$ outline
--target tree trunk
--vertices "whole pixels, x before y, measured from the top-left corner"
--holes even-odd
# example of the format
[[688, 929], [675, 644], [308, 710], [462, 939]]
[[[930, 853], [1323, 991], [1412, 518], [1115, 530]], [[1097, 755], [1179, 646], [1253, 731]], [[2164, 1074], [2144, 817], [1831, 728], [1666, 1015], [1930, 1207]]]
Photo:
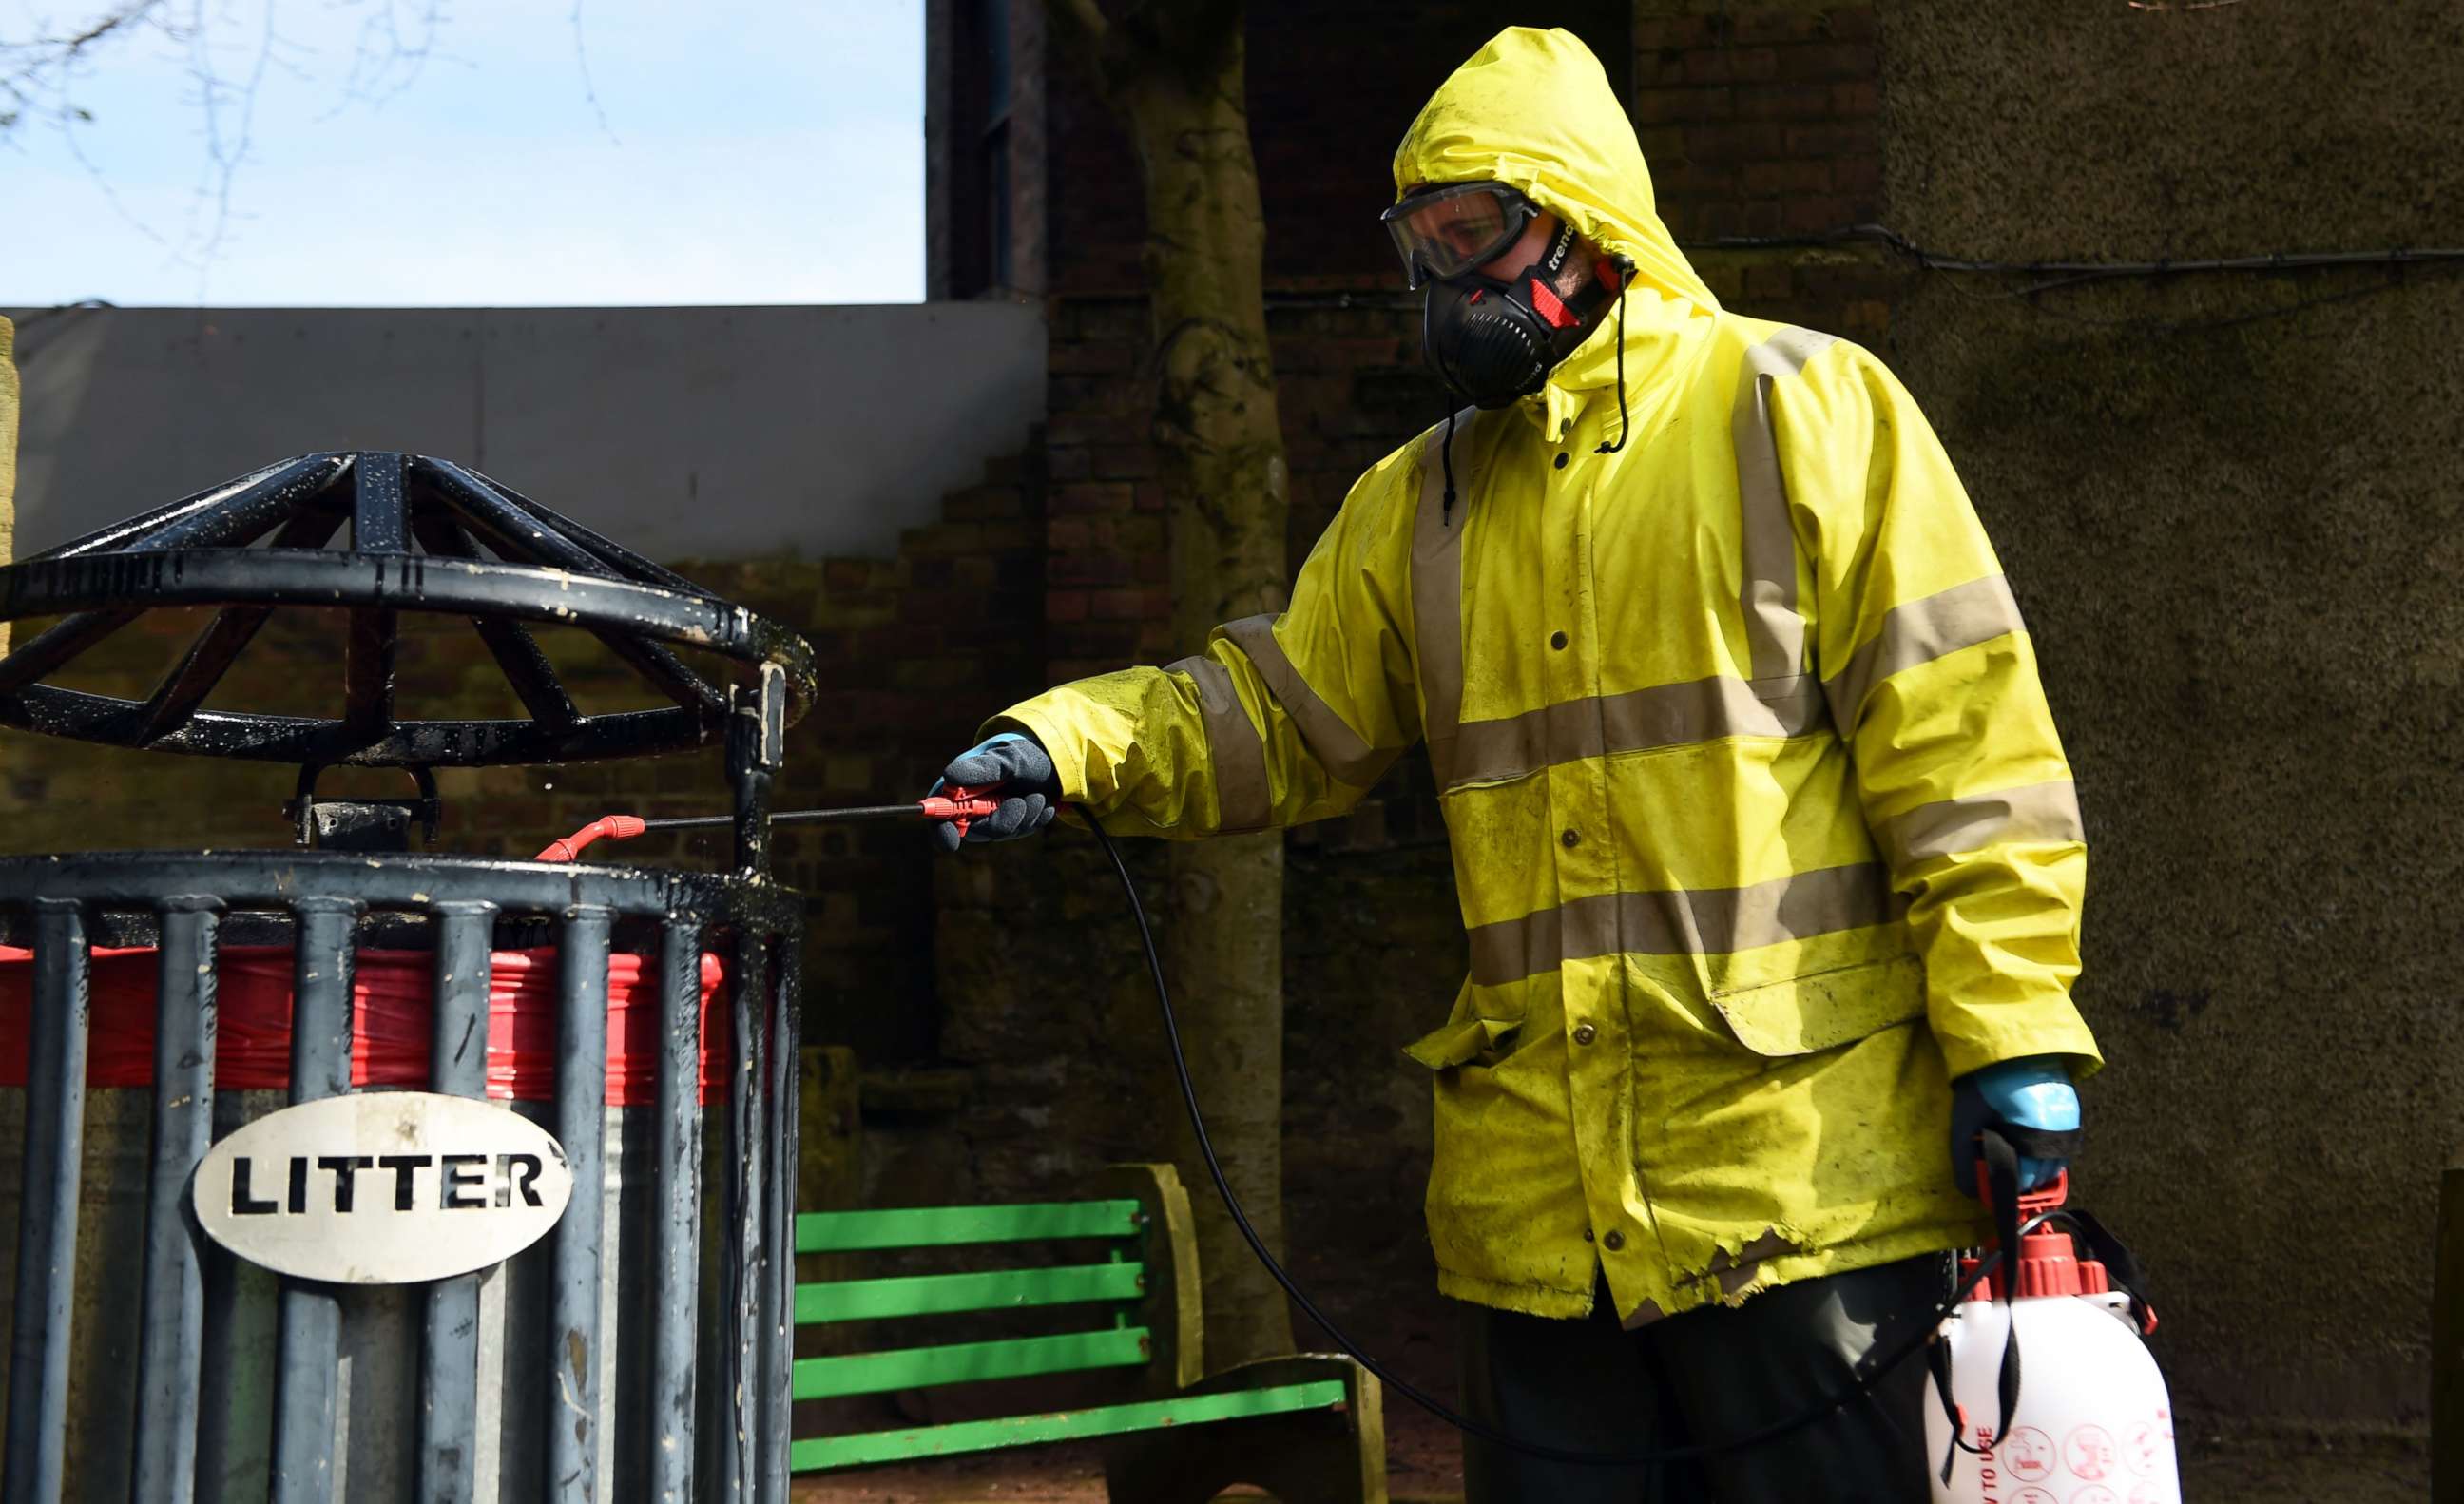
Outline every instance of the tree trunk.
[[[1240, 5], [1139, 0], [1108, 21], [1089, 0], [1056, 0], [1050, 8], [1066, 36], [1093, 54], [1107, 97], [1128, 124], [1142, 168], [1148, 232], [1144, 254], [1158, 383], [1155, 428], [1171, 527], [1175, 641], [1181, 652], [1198, 652], [1215, 624], [1281, 608], [1287, 598], [1287, 482], [1263, 306], [1263, 216], [1245, 111], [1243, 16]], [[1281, 1167], [1283, 837], [1271, 832], [1177, 845], [1171, 849], [1172, 904], [1162, 933], [1167, 973], [1211, 1142], [1256, 1231], [1279, 1258], [1283, 1250]], [[1293, 1350], [1287, 1304], [1221, 1205], [1182, 1115], [1172, 1111], [1174, 1158], [1194, 1195], [1203, 1283], [1208, 1368]]]

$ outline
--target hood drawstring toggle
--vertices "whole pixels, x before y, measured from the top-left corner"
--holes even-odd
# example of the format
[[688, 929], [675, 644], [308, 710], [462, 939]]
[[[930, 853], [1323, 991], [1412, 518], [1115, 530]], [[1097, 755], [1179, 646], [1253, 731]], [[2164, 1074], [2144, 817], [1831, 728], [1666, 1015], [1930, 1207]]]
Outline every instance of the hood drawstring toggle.
[[1623, 358], [1625, 339], [1625, 305], [1634, 268], [1632, 260], [1621, 254], [1611, 256], [1611, 263], [1617, 271], [1617, 334], [1616, 379], [1619, 417], [1619, 431], [1615, 445], [1604, 441], [1597, 446], [1595, 453], [1603, 455], [1618, 453], [1624, 446], [1628, 437], [1628, 420], [1626, 391], [1623, 377]]

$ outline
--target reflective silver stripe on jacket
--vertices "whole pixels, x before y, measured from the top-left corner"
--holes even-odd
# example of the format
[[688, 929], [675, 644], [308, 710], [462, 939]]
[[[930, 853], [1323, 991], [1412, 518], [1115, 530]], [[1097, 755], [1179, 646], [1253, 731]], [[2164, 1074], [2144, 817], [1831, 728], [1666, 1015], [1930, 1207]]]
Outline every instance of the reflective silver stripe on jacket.
[[1902, 671], [1962, 650], [2026, 630], [2005, 576], [1995, 574], [1891, 608], [1875, 637], [1854, 651], [1842, 670], [1823, 685], [1843, 738], [1851, 736], [1866, 698], [1876, 684]]
[[1890, 922], [1901, 911], [1886, 870], [1881, 863], [1862, 863], [1806, 872], [1747, 887], [1609, 894], [1581, 897], [1519, 918], [1470, 928], [1470, 978], [1477, 984], [1499, 985], [1560, 968], [1561, 962], [1627, 952], [1661, 955], [1726, 954]]
[[1741, 598], [1753, 678], [1758, 681], [1793, 675], [1804, 669], [1806, 622], [1797, 605], [1796, 550], [1769, 395], [1774, 380], [1797, 373], [1836, 338], [1813, 331], [1786, 327], [1746, 352], [1733, 405], [1731, 432], [1740, 496], [1743, 584]]
[[1374, 785], [1399, 751], [1375, 748], [1357, 733], [1310, 687], [1287, 657], [1274, 634], [1275, 615], [1262, 614], [1225, 624], [1217, 629], [1247, 656], [1276, 701], [1292, 722], [1315, 758], [1335, 777], [1359, 788]]
[[1546, 766], [1612, 754], [1708, 741], [1732, 737], [1793, 738], [1827, 723], [1818, 683], [1810, 676], [1802, 675], [1754, 686], [1734, 678], [1714, 677], [1563, 702], [1509, 718], [1466, 723], [1459, 727], [1448, 785], [1512, 779]]
[[1271, 823], [1272, 809], [1262, 737], [1240, 702], [1227, 668], [1201, 654], [1169, 664], [1164, 672], [1185, 674], [1196, 683], [1209, 749], [1209, 762], [1217, 790], [1220, 833], [1262, 830]]
[[1450, 514], [1444, 506], [1444, 468], [1441, 452], [1448, 428], [1441, 424], [1423, 444], [1420, 459], [1422, 477], [1412, 544], [1412, 594], [1418, 671], [1423, 706], [1423, 731], [1440, 788], [1456, 782], [1453, 772], [1463, 683], [1463, 586], [1461, 542], [1477, 485], [1469, 463], [1478, 409], [1467, 408], [1455, 414], [1453, 450], [1457, 500]]
[[2083, 825], [2073, 781], [2063, 780], [1931, 802], [1882, 822], [1875, 830], [1877, 841], [1897, 870], [1903, 872], [1919, 861], [2012, 843], [2053, 843], [2084, 842]]

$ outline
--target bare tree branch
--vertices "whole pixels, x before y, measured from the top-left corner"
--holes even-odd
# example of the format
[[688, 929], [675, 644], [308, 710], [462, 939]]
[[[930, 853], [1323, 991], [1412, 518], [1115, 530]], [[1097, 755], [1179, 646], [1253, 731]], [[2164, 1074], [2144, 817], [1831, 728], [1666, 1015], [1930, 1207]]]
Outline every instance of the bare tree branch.
[[61, 35], [38, 35], [20, 42], [0, 41], [0, 92], [7, 96], [6, 107], [0, 107], [0, 133], [16, 126], [46, 94], [59, 94], [59, 101], [54, 108], [37, 111], [42, 118], [86, 119], [55, 85], [66, 79], [87, 55], [103, 43], [147, 25], [166, 0], [125, 0], [77, 30]]
[[0, 44], [0, 55], [22, 54], [28, 55], [30, 68], [62, 65], [115, 33], [131, 28], [164, 4], [164, 0], [130, 0], [89, 22], [82, 30], [62, 36], [37, 36], [21, 43]]
[[[227, 239], [231, 223], [232, 184], [251, 151], [255, 110], [265, 77], [275, 62], [279, 40], [275, 22], [275, 0], [265, 0], [259, 35], [248, 74], [238, 81], [227, 80], [217, 72], [205, 9], [210, 0], [195, 0], [188, 29], [192, 69], [205, 127], [208, 158], [197, 197], [212, 206], [209, 224], [192, 259], [199, 273], [201, 302], [207, 275]], [[235, 111], [236, 119], [226, 128], [226, 108]]]
[[[286, 37], [277, 24], [277, 0], [237, 4], [231, 0], [115, 0], [74, 28], [17, 40], [0, 37], [0, 142], [23, 126], [40, 124], [55, 129], [66, 152], [93, 180], [118, 215], [184, 265], [205, 276], [228, 244], [235, 219], [234, 185], [253, 153], [257, 105], [268, 78], [277, 70], [306, 81], [305, 50]], [[95, 115], [80, 100], [80, 88], [107, 54], [123, 54], [146, 33], [187, 55], [190, 100], [202, 126], [204, 160], [186, 231], [173, 239], [131, 211], [82, 139]], [[335, 0], [337, 8], [363, 12], [354, 53], [334, 113], [354, 102], [380, 105], [416, 81], [443, 27], [445, 0]]]
[[[318, 120], [332, 120], [358, 102], [379, 108], [415, 84], [435, 54], [435, 45], [444, 18], [440, 0], [378, 0], [361, 25], [350, 71], [338, 90], [336, 103]], [[408, 9], [409, 30], [404, 24], [404, 10]]]
[[576, 56], [585, 100], [591, 107], [602, 130], [612, 144], [622, 144], [595, 90], [584, 42], [583, 27], [583, 0], [575, 0], [569, 16]]

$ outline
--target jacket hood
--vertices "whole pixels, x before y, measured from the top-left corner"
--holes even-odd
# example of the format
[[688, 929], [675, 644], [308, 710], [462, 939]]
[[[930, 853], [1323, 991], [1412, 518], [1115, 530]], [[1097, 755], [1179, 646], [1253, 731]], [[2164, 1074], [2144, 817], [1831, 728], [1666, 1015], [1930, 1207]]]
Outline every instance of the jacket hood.
[[1656, 212], [1654, 191], [1633, 125], [1596, 58], [1580, 40], [1566, 31], [1514, 27], [1501, 32], [1441, 85], [1407, 131], [1393, 160], [1397, 198], [1417, 185], [1483, 180], [1504, 182], [1567, 221], [1594, 244], [1633, 260], [1638, 277], [1709, 312], [1719, 303], [1688, 263]]

